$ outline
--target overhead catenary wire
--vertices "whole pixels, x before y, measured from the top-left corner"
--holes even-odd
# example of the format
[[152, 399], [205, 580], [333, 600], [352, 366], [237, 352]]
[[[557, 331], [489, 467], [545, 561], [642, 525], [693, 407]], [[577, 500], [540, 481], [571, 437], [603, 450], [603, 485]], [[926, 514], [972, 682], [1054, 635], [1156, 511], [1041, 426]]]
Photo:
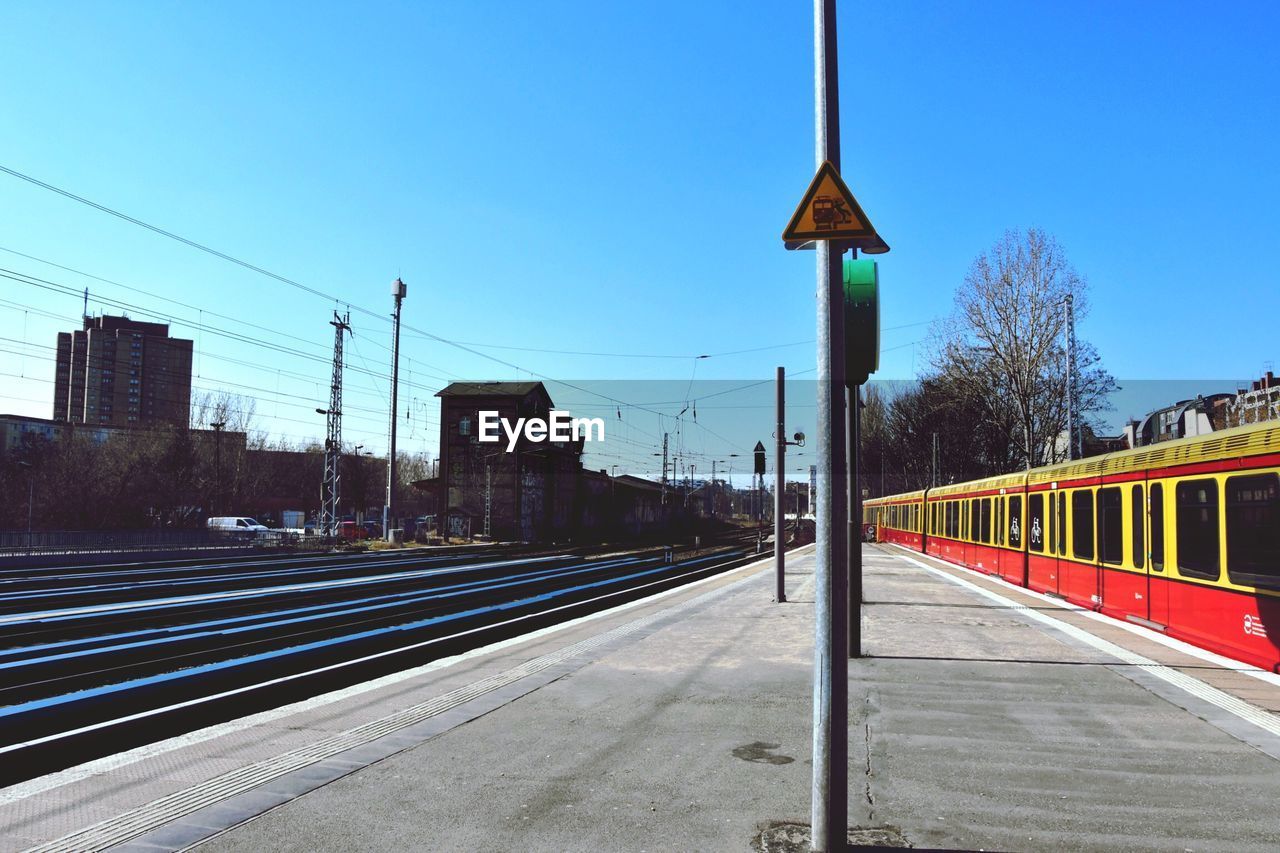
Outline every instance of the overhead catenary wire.
[[[390, 322], [387, 316], [295, 280], [122, 212], [0, 164], [0, 171], [27, 182], [218, 258], [335, 304], [344, 305], [355, 312]], [[533, 347], [512, 347], [456, 341], [406, 323], [402, 327], [411, 336], [437, 342], [522, 373], [611, 402], [618, 406], [659, 416], [670, 415], [655, 408], [655, 404], [638, 404], [629, 402], [566, 380], [559, 379], [481, 351], [476, 348], [498, 348], [525, 351], [617, 357], [665, 357], [660, 354], [594, 353], [574, 351], [540, 350]], [[239, 333], [212, 329], [202, 322], [194, 323], [188, 320], [170, 319], [174, 323], [225, 335], [231, 338], [318, 361], [322, 359], [310, 354], [255, 339]], [[809, 342], [796, 342], [720, 353], [696, 355], [691, 358], [701, 359], [803, 345]], [[683, 424], [677, 423], [678, 454], [683, 458], [693, 455], [683, 445]], [[132, 310], [137, 310], [149, 316], [163, 316], [147, 309], [133, 306]], [[772, 380], [760, 380], [740, 387], [744, 389], [766, 384]], [[731, 389], [707, 395], [704, 399], [730, 393], [741, 389]], [[385, 375], [366, 369], [365, 374], [385, 379]], [[52, 263], [34, 256], [15, 253], [43, 263]], [[30, 279], [35, 278], [22, 273], [4, 276], [18, 280], [15, 275]], [[65, 270], [87, 275], [72, 268], [54, 264]], [[793, 375], [807, 374], [811, 370], [795, 371]], [[117, 305], [125, 304], [115, 300], [105, 300]], [[263, 327], [255, 327], [277, 334], [277, 330], [267, 330]], [[308, 346], [316, 346], [315, 342], [307, 340]], [[176, 304], [186, 305], [175, 300], [167, 300]], [[62, 286], [62, 292], [69, 292], [68, 288]], [[205, 309], [197, 309], [202, 317]], [[239, 318], [227, 318], [239, 323]], [[688, 358], [692, 356], [674, 356], [678, 358]], [[385, 347], [375, 340], [375, 345]], [[923, 325], [925, 322], [907, 325]], [[113, 284], [107, 279], [98, 279]]]
[[[328, 293], [211, 247], [198, 241], [188, 238], [34, 177], [0, 163], [0, 171], [27, 182], [218, 258], [330, 302], [347, 306], [351, 310], [391, 323], [388, 316]], [[621, 404], [627, 402], [582, 387], [574, 383], [552, 377], [483, 352], [459, 341], [455, 341], [402, 322], [402, 330], [426, 338], [494, 362], [513, 370], [526, 372], [544, 381], [555, 383]], [[645, 411], [645, 407], [628, 404]], [[646, 409], [656, 414], [656, 410]]]

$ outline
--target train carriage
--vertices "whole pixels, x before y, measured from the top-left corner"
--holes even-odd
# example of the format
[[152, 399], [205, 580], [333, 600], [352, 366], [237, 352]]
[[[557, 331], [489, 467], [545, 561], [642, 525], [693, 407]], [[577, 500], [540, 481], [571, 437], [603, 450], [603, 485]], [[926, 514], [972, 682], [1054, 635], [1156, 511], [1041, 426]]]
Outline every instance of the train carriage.
[[874, 526], [874, 537], [876, 541], [900, 544], [916, 550], [921, 550], [924, 497], [926, 492], [922, 490], [884, 498], [878, 498], [864, 502], [863, 524]]
[[[1008, 475], [867, 501], [864, 518], [885, 518], [890, 525], [881, 538], [1159, 631], [1217, 652], [1280, 672], [1280, 424], [1263, 423]], [[919, 528], [897, 526], [912, 519], [900, 507], [922, 506]]]

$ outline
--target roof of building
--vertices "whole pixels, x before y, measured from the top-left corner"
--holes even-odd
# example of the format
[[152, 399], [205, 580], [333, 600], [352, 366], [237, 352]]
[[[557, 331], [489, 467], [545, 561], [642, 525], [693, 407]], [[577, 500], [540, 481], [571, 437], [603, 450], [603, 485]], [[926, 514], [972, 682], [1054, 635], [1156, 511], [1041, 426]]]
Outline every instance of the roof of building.
[[623, 474], [615, 478], [616, 482], [635, 488], [645, 489], [655, 491], [660, 491], [664, 488], [661, 483], [627, 474]]
[[474, 382], [455, 382], [451, 383], [443, 389], [436, 393], [436, 397], [455, 396], [518, 396], [522, 397], [540, 388], [543, 393], [547, 393], [541, 381], [476, 381]]

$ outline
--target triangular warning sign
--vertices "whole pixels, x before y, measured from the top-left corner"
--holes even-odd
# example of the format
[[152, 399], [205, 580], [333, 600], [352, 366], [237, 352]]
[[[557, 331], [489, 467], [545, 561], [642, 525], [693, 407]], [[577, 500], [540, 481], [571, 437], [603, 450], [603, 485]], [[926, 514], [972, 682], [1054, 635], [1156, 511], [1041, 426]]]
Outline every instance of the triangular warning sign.
[[783, 239], [787, 244], [816, 240], [846, 240], [859, 242], [873, 238], [878, 239], [874, 227], [830, 161], [823, 162], [783, 233]]

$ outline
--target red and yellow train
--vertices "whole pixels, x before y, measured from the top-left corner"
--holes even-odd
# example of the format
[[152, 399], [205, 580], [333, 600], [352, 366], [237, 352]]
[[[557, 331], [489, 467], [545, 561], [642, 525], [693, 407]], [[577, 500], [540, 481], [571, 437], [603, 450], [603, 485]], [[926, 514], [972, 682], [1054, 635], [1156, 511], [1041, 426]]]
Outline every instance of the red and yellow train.
[[878, 541], [895, 543], [1146, 627], [1230, 657], [1280, 673], [1280, 423], [1262, 423], [1002, 476], [864, 501], [864, 525], [874, 525]]

